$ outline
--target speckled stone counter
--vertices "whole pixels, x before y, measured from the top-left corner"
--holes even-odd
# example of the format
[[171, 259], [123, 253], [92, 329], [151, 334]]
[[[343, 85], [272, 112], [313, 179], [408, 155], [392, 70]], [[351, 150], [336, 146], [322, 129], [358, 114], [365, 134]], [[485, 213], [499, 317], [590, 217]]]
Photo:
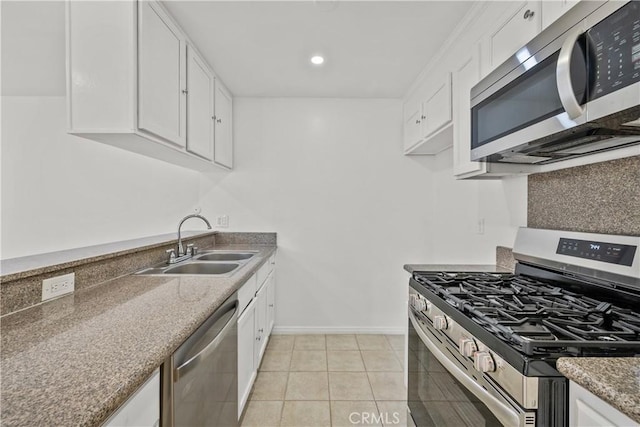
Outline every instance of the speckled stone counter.
[[438, 272], [442, 271], [447, 272], [487, 272], [491, 273], [502, 272], [510, 273], [512, 271], [504, 267], [493, 265], [471, 264], [406, 264], [403, 269], [412, 274], [417, 271], [421, 271]]
[[258, 254], [230, 278], [215, 278], [199, 276], [166, 277], [129, 275], [80, 290], [71, 295], [2, 317], [1, 332], [1, 420], [3, 426], [97, 426], [119, 407], [208, 316], [261, 266], [275, 250], [275, 245], [216, 245], [215, 249], [258, 250]]
[[616, 408], [635, 421], [640, 423], [640, 358], [559, 358], [557, 364], [557, 369], [565, 376]]

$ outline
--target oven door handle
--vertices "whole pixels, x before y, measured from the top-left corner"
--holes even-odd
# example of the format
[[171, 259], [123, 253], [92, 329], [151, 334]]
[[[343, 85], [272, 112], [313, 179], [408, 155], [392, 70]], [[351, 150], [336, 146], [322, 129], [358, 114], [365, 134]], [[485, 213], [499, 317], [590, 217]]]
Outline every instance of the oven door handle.
[[518, 413], [491, 395], [468, 376], [439, 349], [427, 336], [418, 322], [413, 312], [409, 311], [409, 316], [415, 330], [429, 350], [446, 369], [452, 375], [466, 388], [476, 396], [479, 400], [485, 404], [501, 423], [508, 426], [516, 426], [521, 425], [520, 417]]
[[557, 61], [556, 74], [556, 78], [557, 88], [561, 103], [568, 115], [570, 119], [576, 119], [583, 115], [585, 111], [576, 98], [573, 92], [573, 87], [571, 79], [571, 71], [570, 69], [572, 53], [578, 39], [582, 33], [581, 31], [576, 31], [570, 33], [560, 49], [560, 53]]

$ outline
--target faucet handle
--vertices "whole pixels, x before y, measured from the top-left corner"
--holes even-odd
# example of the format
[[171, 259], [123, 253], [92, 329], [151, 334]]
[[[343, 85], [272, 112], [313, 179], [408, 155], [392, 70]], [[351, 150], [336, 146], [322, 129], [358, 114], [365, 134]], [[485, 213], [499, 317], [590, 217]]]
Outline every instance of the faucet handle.
[[187, 244], [186, 251], [186, 255], [194, 255], [194, 244]]
[[175, 263], [176, 259], [175, 249], [168, 249], [167, 248], [166, 253], [169, 254], [169, 257], [168, 264]]

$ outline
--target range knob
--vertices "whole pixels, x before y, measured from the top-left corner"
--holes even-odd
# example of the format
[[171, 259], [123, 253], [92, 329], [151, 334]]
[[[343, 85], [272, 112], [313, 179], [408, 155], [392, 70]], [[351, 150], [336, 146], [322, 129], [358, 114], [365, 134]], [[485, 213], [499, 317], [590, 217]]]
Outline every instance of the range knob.
[[425, 311], [427, 308], [427, 301], [421, 298], [416, 298], [413, 302], [413, 307], [418, 311]]
[[440, 315], [435, 315], [433, 319], [433, 324], [435, 329], [438, 330], [443, 330], [447, 328], [447, 321], [446, 316]]
[[476, 344], [474, 340], [470, 338], [460, 338], [459, 341], [459, 352], [464, 356], [468, 357], [472, 357], [474, 354], [478, 349]]
[[481, 372], [491, 372], [495, 371], [495, 364], [493, 359], [489, 352], [485, 351], [478, 351], [473, 354], [474, 362], [474, 368]]

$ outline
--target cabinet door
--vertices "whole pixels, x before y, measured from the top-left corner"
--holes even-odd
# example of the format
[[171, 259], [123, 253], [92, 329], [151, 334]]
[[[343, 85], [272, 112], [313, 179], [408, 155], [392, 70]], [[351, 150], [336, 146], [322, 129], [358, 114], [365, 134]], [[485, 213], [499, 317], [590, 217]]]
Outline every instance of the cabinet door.
[[267, 314], [266, 329], [265, 333], [267, 337], [270, 335], [274, 325], [275, 315], [275, 269], [274, 269], [268, 279], [267, 283], [265, 284], [267, 295]]
[[194, 49], [188, 47], [187, 65], [187, 150], [190, 152], [213, 161], [214, 121], [214, 108], [213, 104], [214, 84], [214, 77], [207, 65], [198, 55]]
[[576, 0], [557, 0], [553, 1], [542, 1], [541, 9], [542, 15], [542, 29], [544, 29], [559, 18], [571, 8], [579, 2]]
[[265, 284], [257, 293], [255, 298], [256, 302], [256, 308], [255, 347], [254, 349], [255, 353], [255, 357], [254, 362], [256, 367], [259, 367], [263, 355], [266, 348], [267, 336], [265, 332], [267, 328], [266, 326], [267, 318], [267, 288]]
[[451, 93], [451, 74], [447, 73], [446, 77], [427, 100], [423, 104], [421, 122], [423, 137], [427, 137], [451, 122], [452, 116]]
[[107, 420], [104, 425], [106, 427], [155, 427], [159, 424], [160, 414], [160, 377], [159, 370], [156, 370], [152, 376]]
[[404, 145], [405, 151], [411, 148], [419, 142], [421, 138], [421, 132], [422, 112], [420, 103], [413, 100], [410, 100], [404, 104]]
[[490, 35], [490, 53], [491, 51], [490, 64], [492, 70], [499, 65], [521, 48], [541, 31], [541, 24], [540, 1], [523, 2], [521, 6], [503, 25]]
[[237, 325], [238, 327], [238, 417], [240, 417], [251, 390], [252, 385], [256, 375], [257, 367], [254, 362], [255, 332], [255, 324], [256, 302], [255, 298], [249, 305], [238, 319]]
[[231, 169], [233, 166], [233, 140], [232, 117], [232, 96], [217, 78], [215, 81], [215, 99], [214, 158], [215, 163], [224, 167]]
[[156, 2], [142, 1], [139, 4], [138, 52], [138, 128], [146, 131], [184, 148], [186, 141], [186, 45], [184, 37], [180, 31]]
[[453, 82], [453, 109], [454, 113], [453, 140], [453, 159], [454, 163], [453, 168], [454, 174], [459, 178], [472, 176], [481, 174], [486, 172], [486, 164], [482, 162], [473, 162], [470, 158], [471, 131], [470, 94], [471, 89], [480, 79], [481, 75], [480, 52], [479, 46], [475, 46], [471, 51], [471, 55], [456, 68], [453, 72], [452, 78]]
[[570, 380], [569, 393], [569, 427], [617, 427], [636, 426], [639, 425], [627, 416], [609, 404], [574, 382]]

